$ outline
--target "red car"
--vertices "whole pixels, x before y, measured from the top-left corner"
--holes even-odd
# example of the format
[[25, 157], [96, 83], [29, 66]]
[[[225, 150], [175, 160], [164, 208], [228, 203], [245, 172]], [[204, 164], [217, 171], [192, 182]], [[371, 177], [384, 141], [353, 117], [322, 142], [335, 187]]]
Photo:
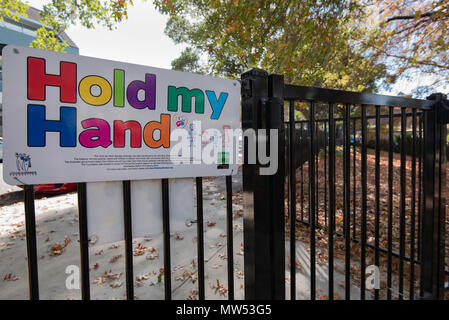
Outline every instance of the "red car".
[[[62, 194], [70, 192], [76, 191], [77, 187], [77, 183], [62, 183], [60, 184], [43, 184], [35, 185], [34, 188], [35, 193], [48, 194]], [[23, 187], [22, 184], [20, 187], [24, 188]]]

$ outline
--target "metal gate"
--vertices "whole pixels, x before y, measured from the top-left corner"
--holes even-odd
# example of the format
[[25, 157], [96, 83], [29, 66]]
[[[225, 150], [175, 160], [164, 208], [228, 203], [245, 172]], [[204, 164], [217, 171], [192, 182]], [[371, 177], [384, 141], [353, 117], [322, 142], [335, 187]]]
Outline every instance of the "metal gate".
[[[307, 258], [308, 295], [304, 298], [319, 299], [409, 299], [422, 298], [443, 299], [447, 247], [445, 232], [446, 217], [445, 212], [446, 182], [445, 175], [448, 102], [442, 94], [434, 94], [426, 100], [333, 90], [284, 84], [282, 75], [269, 75], [263, 70], [252, 70], [242, 75], [243, 128], [275, 128], [286, 132], [278, 135], [285, 140], [285, 150], [280, 142], [280, 155], [285, 154], [286, 171], [278, 172], [277, 177], [266, 178], [264, 182], [244, 183], [245, 195], [250, 195], [252, 202], [245, 199], [245, 251], [245, 257], [251, 254], [251, 260], [245, 261], [246, 297], [285, 299], [285, 267], [284, 261], [288, 262], [290, 299], [295, 300], [299, 284], [296, 280], [298, 266], [297, 251]], [[284, 252], [284, 221], [289, 239], [286, 260], [280, 258], [278, 250]], [[257, 181], [257, 169], [245, 165], [244, 176]], [[326, 282], [322, 289], [317, 287], [317, 281]], [[341, 295], [336, 295], [336, 286], [340, 289]], [[343, 281], [338, 282], [336, 275], [343, 277]], [[269, 253], [261, 254], [267, 248], [271, 249]], [[317, 270], [318, 264], [326, 267]]]

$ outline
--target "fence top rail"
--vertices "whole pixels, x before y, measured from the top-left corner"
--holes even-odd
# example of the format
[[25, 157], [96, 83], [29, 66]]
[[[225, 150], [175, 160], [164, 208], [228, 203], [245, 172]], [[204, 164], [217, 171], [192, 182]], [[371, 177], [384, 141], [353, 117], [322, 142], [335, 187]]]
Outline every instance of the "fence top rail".
[[318, 101], [333, 103], [367, 105], [373, 105], [397, 107], [402, 107], [422, 109], [430, 109], [435, 102], [434, 100], [425, 100], [402, 97], [366, 93], [354, 92], [303, 86], [289, 85], [285, 85], [284, 98], [286, 100]]

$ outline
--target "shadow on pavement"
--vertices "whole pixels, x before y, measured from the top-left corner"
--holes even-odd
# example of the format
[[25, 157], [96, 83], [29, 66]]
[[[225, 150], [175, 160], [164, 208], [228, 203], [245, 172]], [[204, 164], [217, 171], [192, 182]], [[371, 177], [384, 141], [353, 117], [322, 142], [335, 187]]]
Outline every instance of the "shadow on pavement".
[[[0, 208], [2, 207], [11, 205], [18, 202], [23, 202], [24, 198], [24, 194], [23, 190], [18, 190], [20, 191], [14, 191], [6, 193], [0, 195]], [[35, 194], [35, 199], [38, 200], [46, 197], [49, 198], [60, 195], [61, 194]]]
[[24, 195], [23, 189], [19, 191], [15, 191], [6, 193], [0, 195], [0, 207], [11, 205], [17, 202], [19, 202], [23, 201]]

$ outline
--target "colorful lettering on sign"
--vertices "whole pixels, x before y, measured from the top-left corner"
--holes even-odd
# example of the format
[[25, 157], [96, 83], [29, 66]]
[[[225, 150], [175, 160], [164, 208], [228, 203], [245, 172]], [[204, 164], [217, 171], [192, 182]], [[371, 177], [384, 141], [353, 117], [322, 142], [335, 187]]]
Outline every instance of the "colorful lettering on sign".
[[211, 116], [211, 119], [218, 119], [220, 116], [228, 96], [228, 93], [220, 93], [220, 96], [218, 100], [217, 100], [215, 92], [207, 90], [206, 93], [211, 106], [213, 112]]
[[139, 122], [135, 121], [129, 121], [123, 122], [117, 119], [114, 123], [114, 147], [121, 148], [125, 147], [125, 134], [128, 129], [130, 133], [130, 142], [131, 140], [130, 146], [133, 148], [140, 148], [142, 139], [141, 136], [141, 126]]
[[124, 107], [124, 96], [125, 88], [124, 90], [125, 84], [125, 71], [120, 69], [114, 69], [114, 106], [119, 107]]
[[[156, 108], [155, 104], [156, 100], [155, 95], [156, 97], [156, 76], [152, 74], [145, 74], [145, 82], [139, 80], [135, 80], [130, 83], [127, 89], [127, 99], [129, 104], [133, 107], [137, 109], [142, 109], [147, 108], [151, 110], [155, 110]], [[139, 91], [143, 91], [145, 98], [142, 100], [139, 99], [138, 96]]]
[[[101, 77], [97, 76], [87, 76], [80, 81], [79, 86], [79, 94], [82, 99], [87, 103], [91, 105], [97, 106], [104, 105], [109, 102], [110, 98], [111, 98], [112, 90], [111, 86], [107, 80]], [[92, 94], [92, 87], [97, 86], [100, 90], [100, 92], [97, 96]]]
[[[161, 147], [168, 148], [170, 147], [170, 115], [165, 114], [161, 114], [160, 118], [160, 122], [156, 121], [151, 121], [147, 123], [144, 129], [143, 133], [144, 137], [143, 138], [146, 145], [151, 148], [157, 148]], [[157, 129], [160, 135], [159, 139], [155, 141], [154, 134]]]
[[[110, 124], [107, 120], [96, 118], [85, 119], [80, 121], [83, 131], [77, 134], [77, 106], [59, 106], [60, 119], [47, 119], [46, 102], [54, 105], [55, 101], [47, 101], [46, 92], [48, 86], [59, 88], [59, 104], [77, 104], [77, 93], [82, 101], [90, 106], [102, 108], [112, 102], [113, 107], [124, 108], [126, 102], [129, 107], [140, 110], [156, 111], [156, 74], [145, 73], [141, 79], [132, 79], [127, 83], [126, 71], [118, 68], [111, 70], [112, 82], [109, 82], [107, 77], [93, 74], [82, 76], [78, 83], [77, 64], [72, 62], [61, 61], [59, 65], [59, 74], [46, 73], [46, 59], [35, 57], [27, 57], [27, 94], [28, 100], [40, 101], [39, 105], [31, 103], [27, 105], [27, 142], [29, 147], [45, 147], [47, 131], [59, 133], [60, 147], [76, 147], [78, 140], [80, 145], [86, 148], [107, 148], [111, 145], [115, 148], [124, 148], [126, 144], [126, 132], [130, 133], [129, 146], [133, 148], [141, 148], [143, 143], [150, 148], [170, 148], [171, 114], [160, 114], [160, 121], [150, 121], [144, 125], [135, 120], [115, 120]], [[216, 120], [220, 118], [228, 97], [228, 93], [222, 91], [218, 97], [214, 91], [195, 88], [179, 87], [171, 85], [167, 87], [167, 112], [178, 112], [180, 100], [181, 104], [180, 112], [191, 113], [193, 107], [196, 114], [205, 114], [206, 96], [210, 107], [211, 119]], [[173, 115], [174, 127], [183, 127], [187, 126], [187, 121], [183, 116]]]
[[178, 111], [178, 96], [182, 96], [182, 112], [191, 113], [192, 98], [195, 98], [195, 113], [204, 113], [204, 93], [199, 89], [192, 89], [190, 90], [184, 87], [177, 88], [173, 86], [168, 86], [168, 111]]
[[64, 103], [76, 103], [76, 87], [77, 77], [76, 64], [69, 62], [60, 62], [60, 75], [47, 74], [45, 71], [45, 59], [39, 58], [29, 57], [27, 63], [27, 77], [28, 99], [31, 100], [37, 100], [42, 101], [46, 100], [45, 96], [46, 86], [55, 86], [60, 88], [60, 101]]
[[28, 127], [27, 134], [28, 146], [33, 147], [45, 147], [46, 143], [46, 132], [59, 132], [60, 136], [60, 147], [76, 147], [76, 108], [70, 107], [60, 107], [60, 120], [47, 120], [45, 106], [43, 105], [39, 105], [29, 104], [27, 108], [27, 117]]
[[79, 140], [81, 145], [87, 148], [95, 148], [100, 146], [106, 149], [112, 143], [110, 139], [110, 129], [109, 124], [106, 120], [100, 119], [86, 119], [81, 122], [82, 127], [87, 130], [80, 133]]

